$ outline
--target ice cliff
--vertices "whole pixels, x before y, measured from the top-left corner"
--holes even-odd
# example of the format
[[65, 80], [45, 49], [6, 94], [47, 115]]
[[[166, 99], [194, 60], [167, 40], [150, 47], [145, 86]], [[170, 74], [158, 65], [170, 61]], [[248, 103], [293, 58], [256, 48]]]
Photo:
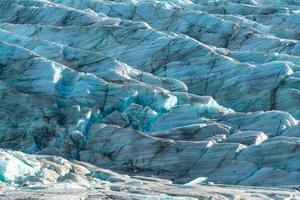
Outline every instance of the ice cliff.
[[[219, 198], [228, 199], [283, 199], [287, 197], [300, 199], [297, 190], [300, 185], [300, 1], [296, 0], [71, 0], [0, 0], [0, 189], [0, 199], [15, 193], [15, 198], [28, 195], [46, 199], [44, 191], [54, 198], [66, 197], [91, 199], [86, 190], [96, 198], [155, 199]], [[279, 191], [271, 187], [289, 188]], [[71, 195], [73, 189], [77, 195]]]

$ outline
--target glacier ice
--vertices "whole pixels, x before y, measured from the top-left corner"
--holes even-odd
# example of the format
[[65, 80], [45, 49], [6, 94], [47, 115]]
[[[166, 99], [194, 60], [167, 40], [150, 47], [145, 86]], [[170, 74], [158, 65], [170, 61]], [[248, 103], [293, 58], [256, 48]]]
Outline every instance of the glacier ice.
[[[77, 189], [77, 196], [85, 195], [86, 188], [98, 197], [136, 199], [222, 198], [254, 198], [249, 193], [255, 193], [256, 198], [271, 199], [276, 195], [281, 198], [294, 195], [300, 184], [299, 124], [300, 116], [300, 84], [299, 2], [295, 0], [209, 0], [117, 0], [1, 0], [0, 7], [0, 198], [18, 188], [18, 195], [35, 195], [22, 189], [43, 188], [55, 196], [62, 188]], [[251, 186], [290, 188], [281, 192], [273, 189], [257, 188]], [[210, 185], [217, 184], [248, 186], [244, 187]], [[230, 189], [235, 191], [232, 197], [228, 195]], [[222, 191], [211, 196], [213, 190]]]

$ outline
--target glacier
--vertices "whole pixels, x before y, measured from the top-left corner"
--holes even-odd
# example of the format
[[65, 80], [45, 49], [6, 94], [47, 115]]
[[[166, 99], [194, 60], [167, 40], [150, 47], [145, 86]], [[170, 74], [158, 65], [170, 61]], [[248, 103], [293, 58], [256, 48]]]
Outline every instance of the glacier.
[[300, 2], [296, 0], [75, 0], [0, 0], [0, 199], [34, 198], [39, 199], [246, 199], [300, 199], [300, 122]]

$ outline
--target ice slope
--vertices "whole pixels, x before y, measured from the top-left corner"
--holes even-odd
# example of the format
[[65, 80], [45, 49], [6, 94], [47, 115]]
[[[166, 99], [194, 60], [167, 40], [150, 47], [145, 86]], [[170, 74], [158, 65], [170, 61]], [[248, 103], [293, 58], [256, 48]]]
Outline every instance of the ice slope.
[[[198, 0], [143, 0], [137, 1], [121, 0], [117, 1], [99, 0], [0, 0], [0, 148], [4, 149], [0, 155], [0, 180], [7, 187], [20, 187], [25, 184], [31, 185], [34, 179], [48, 189], [49, 177], [58, 177], [50, 183], [58, 185], [60, 177], [51, 172], [47, 179], [42, 172], [52, 166], [45, 167], [43, 155], [54, 155], [48, 159], [73, 159], [96, 165], [95, 169], [107, 168], [123, 173], [145, 176], [153, 176], [184, 184], [197, 182], [200, 177], [205, 177], [205, 183], [236, 185], [298, 188], [300, 184], [300, 127], [299, 123], [300, 115], [300, 66], [300, 32], [300, 3], [295, 0], [286, 1], [246, 0], [239, 1], [231, 0], [206, 1]], [[81, 179], [88, 179], [80, 173], [70, 185], [74, 187], [81, 184]], [[62, 161], [61, 167], [71, 166], [70, 161]], [[99, 184], [84, 180], [94, 188]], [[15, 154], [22, 155], [22, 159], [15, 158]], [[30, 164], [30, 159], [35, 159], [34, 164]], [[41, 156], [31, 156], [27, 154], [37, 154]], [[26, 155], [14, 151], [23, 151]]]
[[90, 164], [77, 161], [70, 161], [54, 156], [45, 156], [27, 155], [20, 152], [16, 152], [0, 150], [0, 157], [1, 161], [5, 160], [6, 165], [1, 165], [0, 175], [3, 175], [3, 171], [9, 172], [11, 182], [0, 182], [0, 200], [15, 199], [42, 199], [40, 200], [51, 199], [61, 200], [68, 199], [76, 200], [109, 199], [147, 199], [170, 200], [185, 200], [208, 199], [261, 199], [263, 200], [277, 198], [277, 199], [292, 198], [299, 198], [298, 192], [294, 190], [281, 188], [280, 191], [273, 188], [241, 187], [207, 185], [200, 185], [202, 179], [198, 179], [185, 185], [180, 185], [174, 184], [170, 181], [153, 177], [131, 176], [116, 173], [110, 170], [98, 168]]

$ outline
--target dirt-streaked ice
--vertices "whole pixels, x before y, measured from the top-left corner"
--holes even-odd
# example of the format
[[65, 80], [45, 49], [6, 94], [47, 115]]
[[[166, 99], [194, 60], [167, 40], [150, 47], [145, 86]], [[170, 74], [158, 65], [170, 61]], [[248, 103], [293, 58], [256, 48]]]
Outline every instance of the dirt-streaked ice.
[[[214, 198], [225, 199], [300, 199], [297, 189], [300, 185], [300, 85], [300, 3], [296, 0], [283, 1], [257, 0], [123, 0], [0, 0], [0, 7], [0, 199], [31, 197], [38, 198], [67, 198], [180, 199]], [[290, 188], [281, 191], [273, 187]]]

